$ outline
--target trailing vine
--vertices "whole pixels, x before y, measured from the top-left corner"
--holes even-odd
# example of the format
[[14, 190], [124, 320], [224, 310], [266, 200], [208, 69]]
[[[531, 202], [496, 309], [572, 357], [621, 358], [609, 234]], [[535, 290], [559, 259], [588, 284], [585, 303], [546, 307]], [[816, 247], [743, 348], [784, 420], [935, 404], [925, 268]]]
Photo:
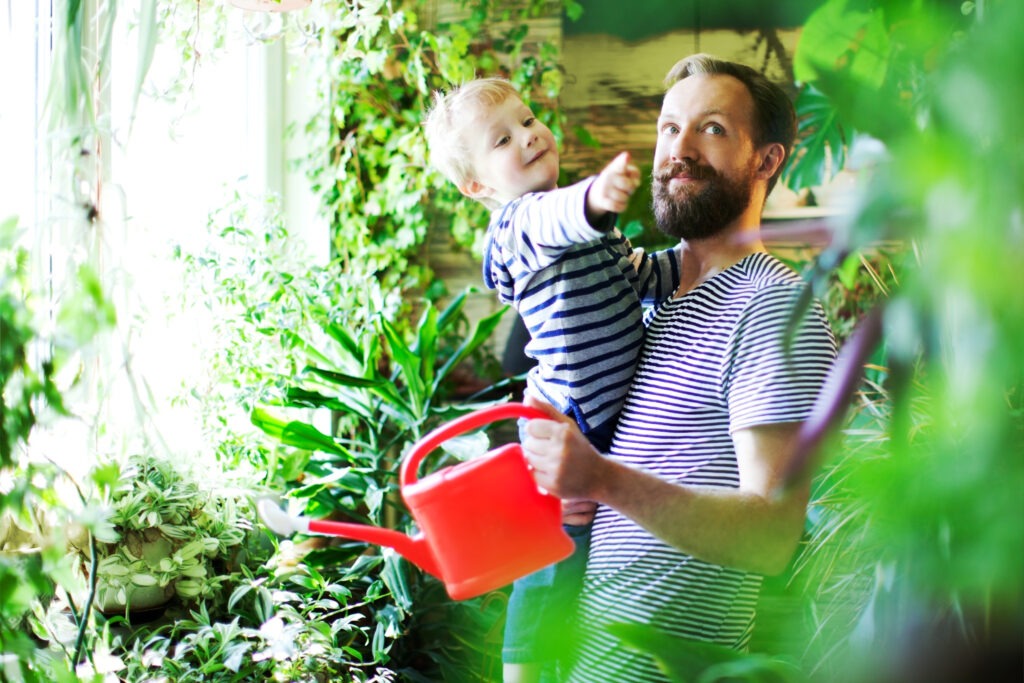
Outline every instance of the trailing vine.
[[579, 13], [577, 4], [535, 0], [522, 3], [464, 2], [446, 7], [459, 15], [458, 21], [441, 21], [430, 27], [419, 3], [381, 0], [336, 3], [339, 20], [321, 39], [324, 69], [320, 75], [321, 107], [305, 130], [316, 142], [305, 169], [330, 221], [333, 249], [347, 277], [376, 279], [384, 292], [424, 293], [433, 282], [433, 274], [420, 256], [430, 228], [448, 230], [461, 247], [474, 248], [487, 226], [486, 209], [464, 198], [430, 166], [420, 124], [431, 102], [432, 92], [477, 76], [500, 75], [513, 81], [560, 140], [564, 118], [556, 102], [563, 81], [556, 45], [530, 37], [530, 22], [547, 17], [559, 18], [564, 8], [572, 17]]

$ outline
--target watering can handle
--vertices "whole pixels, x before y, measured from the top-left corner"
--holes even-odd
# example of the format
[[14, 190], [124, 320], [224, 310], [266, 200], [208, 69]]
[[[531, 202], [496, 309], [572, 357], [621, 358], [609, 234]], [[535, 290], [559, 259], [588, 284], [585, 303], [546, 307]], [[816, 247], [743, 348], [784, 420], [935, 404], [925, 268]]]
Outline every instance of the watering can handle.
[[549, 419], [548, 415], [541, 410], [518, 403], [507, 403], [476, 411], [446, 423], [429, 433], [414, 445], [402, 464], [400, 479], [403, 487], [418, 481], [418, 469], [423, 458], [449, 439], [490, 423], [510, 418]]

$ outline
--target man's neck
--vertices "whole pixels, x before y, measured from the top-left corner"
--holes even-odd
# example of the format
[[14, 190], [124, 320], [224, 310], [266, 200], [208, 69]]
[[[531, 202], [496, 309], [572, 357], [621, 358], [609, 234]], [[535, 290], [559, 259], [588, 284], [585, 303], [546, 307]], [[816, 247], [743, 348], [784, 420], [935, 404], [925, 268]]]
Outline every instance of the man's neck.
[[759, 236], [760, 227], [759, 216], [757, 221], [742, 220], [712, 237], [683, 242], [682, 274], [679, 288], [674, 296], [681, 296], [691, 290], [741, 261], [749, 255], [766, 250]]

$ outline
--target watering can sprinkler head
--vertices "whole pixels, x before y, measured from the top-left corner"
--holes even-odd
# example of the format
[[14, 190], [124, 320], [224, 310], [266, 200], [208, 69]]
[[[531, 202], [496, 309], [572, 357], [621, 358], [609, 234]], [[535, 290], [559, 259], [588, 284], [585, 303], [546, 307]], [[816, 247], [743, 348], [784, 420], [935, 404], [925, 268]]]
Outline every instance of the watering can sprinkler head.
[[309, 533], [309, 520], [288, 514], [269, 498], [262, 498], [257, 501], [257, 510], [264, 523], [271, 531], [280, 536], [289, 536], [295, 533]]

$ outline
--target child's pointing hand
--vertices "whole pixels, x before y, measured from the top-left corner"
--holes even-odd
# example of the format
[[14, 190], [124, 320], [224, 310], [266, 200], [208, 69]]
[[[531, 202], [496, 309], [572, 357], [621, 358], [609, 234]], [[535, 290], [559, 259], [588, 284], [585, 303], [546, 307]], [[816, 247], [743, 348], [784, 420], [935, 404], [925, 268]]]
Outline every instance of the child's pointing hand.
[[629, 152], [622, 152], [613, 159], [601, 172], [588, 191], [587, 202], [588, 218], [597, 219], [607, 212], [619, 213], [625, 210], [631, 196], [640, 185], [640, 171], [631, 161]]

